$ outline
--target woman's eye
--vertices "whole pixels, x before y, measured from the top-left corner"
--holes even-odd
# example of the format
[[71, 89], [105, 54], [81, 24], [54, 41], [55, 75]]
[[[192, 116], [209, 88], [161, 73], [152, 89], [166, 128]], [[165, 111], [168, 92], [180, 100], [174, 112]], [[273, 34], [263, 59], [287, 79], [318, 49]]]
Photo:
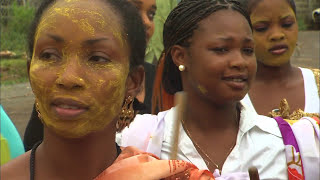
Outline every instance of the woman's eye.
[[256, 27], [253, 29], [257, 32], [265, 32], [267, 29], [267, 27]]
[[57, 52], [54, 51], [56, 50], [46, 50], [42, 52], [39, 57], [41, 58], [39, 59], [46, 60], [52, 60], [56, 61], [61, 59]]
[[213, 48], [212, 51], [217, 52], [215, 53], [222, 54], [228, 52], [228, 49], [226, 48]]
[[153, 21], [154, 19], [154, 17], [156, 13], [155, 11], [151, 11], [149, 12], [148, 13], [148, 17], [150, 21]]
[[97, 63], [105, 63], [110, 62], [110, 59], [108, 58], [96, 55], [94, 55], [90, 57], [89, 60], [90, 61]]
[[285, 23], [281, 25], [283, 26], [281, 27], [288, 28], [290, 27], [294, 24], [292, 23]]
[[244, 48], [243, 51], [246, 55], [253, 55], [254, 53], [254, 48]]

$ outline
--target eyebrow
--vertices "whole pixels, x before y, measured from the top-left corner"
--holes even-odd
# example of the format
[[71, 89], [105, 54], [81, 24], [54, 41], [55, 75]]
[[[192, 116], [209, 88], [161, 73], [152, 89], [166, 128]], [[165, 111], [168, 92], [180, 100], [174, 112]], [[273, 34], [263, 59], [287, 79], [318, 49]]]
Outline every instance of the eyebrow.
[[287, 15], [279, 18], [282, 19], [280, 20], [286, 19], [294, 16], [290, 15]]
[[47, 34], [47, 36], [48, 36], [52, 39], [59, 43], [64, 42], [64, 39], [62, 37], [55, 35], [51, 34]]
[[152, 5], [152, 7], [151, 8], [155, 10], [157, 10], [157, 6], [156, 5]]
[[102, 37], [104, 38], [90, 39], [86, 40], [81, 44], [90, 45], [103, 41], [107, 41], [110, 39], [106, 38]]
[[[144, 3], [142, 1], [138, 0], [132, 0], [132, 2], [139, 6], [140, 6]], [[152, 9], [157, 10], [157, 6], [156, 5], [152, 5], [151, 7]]]
[[[253, 26], [254, 25], [258, 23], [264, 23], [265, 24], [271, 22], [268, 20], [260, 20], [258, 21], [252, 21]], [[280, 17], [280, 20], [286, 19], [292, 17], [294, 17], [290, 14], [288, 15], [286, 15], [282, 17]]]
[[[221, 38], [216, 38], [223, 41], [232, 41], [235, 39], [231, 37], [219, 37]], [[243, 42], [248, 43], [248, 42], [252, 42], [255, 41], [251, 38], [245, 37], [247, 38], [244, 38]]]

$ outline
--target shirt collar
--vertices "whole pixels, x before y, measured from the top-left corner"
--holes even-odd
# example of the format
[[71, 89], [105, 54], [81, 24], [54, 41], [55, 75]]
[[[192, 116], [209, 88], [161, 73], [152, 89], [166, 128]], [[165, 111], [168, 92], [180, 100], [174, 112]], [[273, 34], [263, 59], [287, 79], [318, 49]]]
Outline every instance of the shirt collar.
[[250, 109], [246, 104], [242, 103], [241, 102], [241, 107], [240, 120], [239, 127], [240, 131], [244, 134], [251, 130], [251, 129], [256, 127], [265, 132], [275, 135], [282, 138], [278, 125], [274, 119], [266, 116], [260, 115]]

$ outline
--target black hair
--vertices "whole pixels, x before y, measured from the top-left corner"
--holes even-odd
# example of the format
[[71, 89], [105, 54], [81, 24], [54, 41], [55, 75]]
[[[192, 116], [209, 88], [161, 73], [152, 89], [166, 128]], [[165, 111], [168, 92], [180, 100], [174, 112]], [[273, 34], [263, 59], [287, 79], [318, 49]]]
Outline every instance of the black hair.
[[193, 35], [194, 30], [196, 30], [200, 21], [206, 18], [215, 12], [224, 9], [231, 9], [239, 12], [245, 17], [249, 24], [251, 29], [252, 29], [250, 18], [246, 10], [246, 7], [244, 3], [239, 2], [239, 0], [182, 0], [177, 7], [172, 10], [167, 19], [164, 25], [163, 36], [163, 40], [165, 56], [165, 60], [162, 83], [166, 92], [170, 94], [174, 94], [179, 91], [183, 90], [181, 76], [177, 66], [174, 63], [171, 56], [171, 48], [175, 45], [179, 45], [185, 47], [189, 47], [190, 43], [190, 39]]
[[[257, 3], [259, 3], [263, 0], [246, 0], [247, 2], [248, 9], [249, 15], [251, 14], [253, 9], [259, 4]], [[295, 1], [293, 0], [286, 0], [290, 6], [293, 10], [295, 15], [296, 15], [296, 8]]]
[[[136, 7], [134, 6], [126, 0], [101, 0], [111, 6], [120, 17], [122, 21], [123, 35], [126, 39], [129, 45], [130, 55], [130, 67], [131, 69], [137, 66], [144, 64], [145, 51], [146, 47], [146, 35], [142, 19]], [[28, 39], [28, 61], [32, 61], [31, 60], [33, 54], [35, 36], [37, 28], [44, 13], [56, 0], [43, 0], [39, 7], [36, 13], [29, 32]]]

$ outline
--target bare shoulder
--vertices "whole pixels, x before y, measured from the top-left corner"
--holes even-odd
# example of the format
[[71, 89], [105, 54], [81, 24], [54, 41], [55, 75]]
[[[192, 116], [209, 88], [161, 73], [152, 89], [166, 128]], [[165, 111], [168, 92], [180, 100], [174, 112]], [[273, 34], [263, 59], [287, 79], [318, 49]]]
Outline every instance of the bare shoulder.
[[29, 151], [24, 154], [10, 161], [1, 167], [1, 174], [0, 172], [1, 177], [0, 179], [21, 180], [25, 180], [24, 179], [28, 180], [30, 179], [29, 176], [30, 176], [29, 169], [30, 151]]

